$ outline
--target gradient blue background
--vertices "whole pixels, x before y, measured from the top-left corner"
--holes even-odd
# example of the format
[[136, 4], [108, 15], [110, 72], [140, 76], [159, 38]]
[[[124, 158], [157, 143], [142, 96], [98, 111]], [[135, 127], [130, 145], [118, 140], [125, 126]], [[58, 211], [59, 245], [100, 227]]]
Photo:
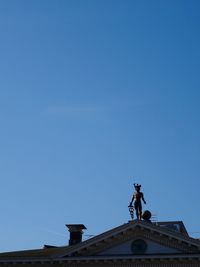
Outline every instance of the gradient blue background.
[[131, 198], [134, 182], [141, 183], [147, 204], [144, 208], [151, 210], [157, 220], [183, 220], [190, 234], [195, 237], [200, 237], [200, 217], [199, 213], [200, 187], [200, 46], [200, 0], [195, 0], [58, 0], [17, 0], [1, 0], [0, 5], [0, 182], [0, 251], [40, 248], [43, 244], [64, 245], [68, 243], [68, 234], [65, 228], [65, 223], [84, 223], [87, 227], [84, 238], [97, 234], [126, 222], [130, 219], [127, 206]]

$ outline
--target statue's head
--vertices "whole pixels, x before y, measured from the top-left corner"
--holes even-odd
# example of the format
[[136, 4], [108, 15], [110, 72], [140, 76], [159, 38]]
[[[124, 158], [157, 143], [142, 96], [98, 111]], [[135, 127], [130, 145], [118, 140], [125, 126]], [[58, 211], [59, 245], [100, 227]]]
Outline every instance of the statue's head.
[[141, 185], [137, 184], [134, 183], [135, 190], [138, 192], [140, 191]]

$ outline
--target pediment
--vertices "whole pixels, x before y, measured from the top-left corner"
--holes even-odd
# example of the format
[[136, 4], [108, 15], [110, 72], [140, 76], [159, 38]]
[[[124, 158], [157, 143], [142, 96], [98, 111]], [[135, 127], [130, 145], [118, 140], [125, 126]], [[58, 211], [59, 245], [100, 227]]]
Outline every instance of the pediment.
[[97, 254], [100, 255], [106, 256], [113, 255], [132, 255], [161, 254], [179, 254], [183, 252], [181, 250], [166, 246], [160, 244], [149, 239], [144, 238], [140, 236], [133, 238], [130, 240], [112, 247], [112, 244], [111, 247], [104, 250]]
[[[64, 248], [60, 250], [58, 254], [53, 256], [60, 257], [69, 257], [78, 256], [82, 257], [108, 255], [125, 255], [152, 254], [181, 254], [200, 253], [200, 242], [192, 238], [187, 235], [173, 231], [145, 221], [134, 220], [106, 232], [76, 245]], [[137, 250], [137, 246], [139, 248], [143, 246], [147, 246], [141, 252]]]

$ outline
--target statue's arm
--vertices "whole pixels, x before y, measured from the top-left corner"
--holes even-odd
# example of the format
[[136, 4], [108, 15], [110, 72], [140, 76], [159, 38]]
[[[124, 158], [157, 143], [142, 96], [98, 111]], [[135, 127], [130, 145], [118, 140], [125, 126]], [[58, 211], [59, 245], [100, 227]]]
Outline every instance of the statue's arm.
[[145, 201], [143, 193], [142, 194], [142, 199], [144, 203], [145, 205], [146, 203], [146, 201]]

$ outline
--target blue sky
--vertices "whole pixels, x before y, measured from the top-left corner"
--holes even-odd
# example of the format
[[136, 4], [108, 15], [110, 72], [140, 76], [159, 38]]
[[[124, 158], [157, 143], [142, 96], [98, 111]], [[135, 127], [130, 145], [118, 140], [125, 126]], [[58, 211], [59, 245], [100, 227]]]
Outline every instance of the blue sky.
[[77, 223], [84, 223], [88, 229], [85, 236], [97, 234], [126, 222], [130, 219], [127, 206], [131, 198], [134, 182], [141, 183], [147, 204], [143, 209], [149, 209], [155, 215], [157, 220], [183, 220], [190, 234], [196, 237], [200, 236], [199, 194], [200, 180], [200, 80], [199, 76], [200, 66], [200, 2], [196, 0], [140, 0], [59, 0], [29, 0], [1, 0], [0, 5], [0, 123], [1, 127], [0, 150], [0, 175], [1, 179], [0, 196], [1, 223], [0, 228], [0, 251], [18, 250], [43, 247], [43, 244], [64, 245], [68, 243], [68, 234], [64, 224]]

